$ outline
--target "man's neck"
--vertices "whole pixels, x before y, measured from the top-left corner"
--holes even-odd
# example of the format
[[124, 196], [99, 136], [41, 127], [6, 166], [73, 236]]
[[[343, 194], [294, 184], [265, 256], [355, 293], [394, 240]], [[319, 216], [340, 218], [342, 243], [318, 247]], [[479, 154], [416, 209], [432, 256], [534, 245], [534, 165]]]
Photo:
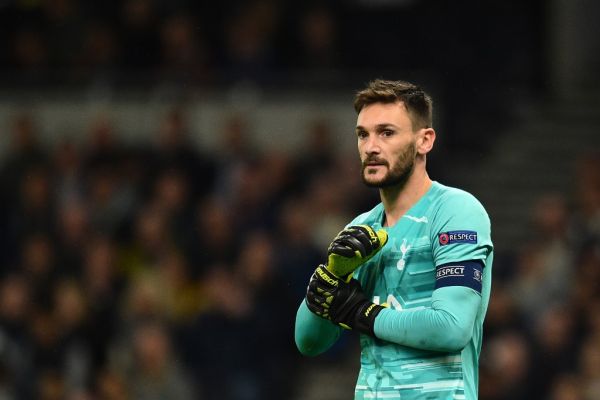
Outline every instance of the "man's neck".
[[416, 168], [404, 185], [384, 188], [380, 188], [380, 197], [384, 206], [385, 216], [385, 226], [392, 226], [428, 191], [432, 184], [432, 182], [427, 173], [424, 167], [422, 168]]

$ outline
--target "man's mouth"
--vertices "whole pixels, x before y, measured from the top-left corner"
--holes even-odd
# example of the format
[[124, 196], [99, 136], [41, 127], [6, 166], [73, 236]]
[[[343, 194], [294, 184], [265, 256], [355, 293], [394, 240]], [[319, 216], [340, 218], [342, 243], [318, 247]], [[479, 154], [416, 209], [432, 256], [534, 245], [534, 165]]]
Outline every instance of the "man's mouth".
[[380, 161], [371, 161], [363, 163], [364, 167], [373, 167], [386, 166], [387, 164], [387, 163]]

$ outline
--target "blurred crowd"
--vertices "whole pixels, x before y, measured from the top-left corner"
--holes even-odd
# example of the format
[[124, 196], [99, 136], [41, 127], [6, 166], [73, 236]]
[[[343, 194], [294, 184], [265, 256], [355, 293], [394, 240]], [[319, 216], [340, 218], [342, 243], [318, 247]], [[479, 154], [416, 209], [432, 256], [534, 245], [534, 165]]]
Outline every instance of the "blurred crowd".
[[[512, 249], [502, 249], [494, 264], [493, 286], [489, 309], [484, 328], [484, 342], [481, 360], [481, 400], [517, 399], [572, 400], [591, 400], [600, 398], [600, 153], [581, 156], [576, 162], [573, 193], [542, 193], [532, 208], [530, 239], [524, 243], [514, 243]], [[491, 221], [497, 225], [502, 221]]]
[[[317, 362], [300, 357], [293, 343], [294, 316], [313, 268], [324, 259], [329, 240], [355, 215], [378, 202], [377, 193], [362, 186], [356, 154], [335, 153], [327, 121], [316, 120], [307, 125], [303, 148], [290, 153], [259, 149], [252, 142], [247, 122], [240, 116], [231, 116], [218, 127], [219, 149], [209, 151], [191, 144], [185, 113], [175, 107], [164, 115], [160, 124], [145, 143], [122, 143], [111, 121], [104, 116], [90, 121], [79, 142], [59, 138], [53, 147], [39, 143], [35, 115], [14, 114], [10, 133], [11, 146], [0, 168], [0, 399], [81, 400], [110, 399], [204, 399], [241, 400], [293, 398], [303, 381], [302, 365]], [[528, 399], [587, 400], [600, 398], [600, 159], [591, 155], [578, 161], [576, 192], [543, 195], [533, 209], [531, 240], [511, 249], [497, 249], [491, 301], [485, 328], [480, 384], [481, 400]], [[332, 368], [357, 347], [350, 335], [321, 360]]]
[[370, 207], [376, 194], [361, 187], [358, 158], [332, 154], [331, 134], [325, 121], [314, 120], [306, 129], [305, 147], [292, 154], [260, 151], [248, 138], [248, 127], [243, 118], [234, 115], [219, 128], [220, 149], [207, 152], [190, 144], [185, 115], [175, 108], [165, 114], [161, 124], [145, 144], [120, 143], [111, 121], [102, 116], [91, 122], [81, 141], [58, 140], [54, 147], [40, 145], [34, 115], [15, 114], [10, 135], [11, 147], [0, 168], [0, 233], [0, 399], [274, 399], [289, 398], [294, 392], [300, 357], [292, 340], [295, 313], [313, 269], [324, 259], [329, 241], [358, 210]]
[[[503, 89], [501, 81], [519, 85], [537, 85], [541, 81], [539, 35], [542, 26], [543, 2], [495, 1], [482, 8], [476, 0], [459, 2], [411, 0], [372, 2], [357, 0], [313, 0], [301, 2], [286, 2], [278, 0], [228, 0], [217, 2], [146, 0], [105, 1], [99, 2], [72, 0], [16, 0], [0, 2], [0, 80], [7, 84], [29, 85], [35, 87], [51, 84], [68, 85], [93, 82], [119, 85], [140, 82], [148, 84], [163, 80], [193, 85], [211, 84], [241, 80], [251, 80], [264, 84], [285, 84], [300, 76], [302, 82], [313, 77], [323, 83], [339, 80], [342, 72], [370, 68], [380, 72], [388, 70], [417, 71], [431, 70], [440, 71], [444, 81], [462, 77], [477, 81], [497, 70], [498, 91]], [[427, 21], [427, 29], [423, 29], [423, 21]], [[488, 46], [494, 42], [493, 52]], [[520, 47], [513, 46], [518, 39]]]
[[341, 57], [347, 51], [340, 46], [341, 27], [338, 21], [343, 4], [339, 4], [336, 13], [332, 1], [316, 1], [297, 3], [288, 3], [275, 0], [204, 2], [187, 1], [139, 0], [91, 2], [72, 0], [33, 1], [9, 2], [0, 6], [0, 30], [5, 36], [0, 39], [5, 46], [0, 54], [0, 63], [5, 71], [21, 78], [20, 84], [40, 85], [60, 82], [69, 84], [93, 81], [105, 81], [114, 84], [171, 80], [187, 84], [212, 84], [221, 80], [249, 79], [262, 83], [277, 81], [277, 73], [287, 69], [302, 69], [307, 74], [312, 69], [338, 69], [346, 60]]
[[421, 82], [426, 87], [435, 89], [434, 97], [445, 109], [436, 123], [448, 133], [445, 145], [471, 149], [476, 141], [478, 152], [489, 142], [475, 133], [480, 125], [492, 119], [495, 124], [488, 124], [489, 137], [502, 134], [502, 128], [517, 116], [512, 109], [547, 89], [547, 65], [542, 36], [547, 5], [539, 0], [525, 2], [517, 0], [491, 1], [484, 7], [476, 0], [453, 2], [442, 0], [392, 0], [374, 2], [361, 0], [314, 0], [298, 2], [275, 0], [227, 0], [215, 2], [148, 0], [101, 1], [61, 0], [0, 0], [0, 85], [4, 90], [0, 94], [10, 99], [32, 90], [35, 95], [43, 90], [82, 91], [92, 97], [108, 98], [125, 90], [138, 90], [168, 98], [204, 95], [213, 88], [238, 87], [309, 90], [317, 88], [343, 89], [346, 94], [375, 77], [400, 77]]

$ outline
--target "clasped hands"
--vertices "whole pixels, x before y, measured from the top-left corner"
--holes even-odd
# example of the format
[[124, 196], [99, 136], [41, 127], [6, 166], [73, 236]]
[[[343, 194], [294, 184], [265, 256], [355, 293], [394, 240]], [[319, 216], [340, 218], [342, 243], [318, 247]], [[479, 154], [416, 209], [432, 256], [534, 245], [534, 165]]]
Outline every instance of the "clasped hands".
[[383, 307], [373, 303], [366, 298], [358, 281], [352, 277], [355, 270], [373, 257], [387, 243], [388, 237], [386, 231], [382, 229], [376, 232], [368, 225], [355, 225], [342, 230], [334, 239], [328, 249], [328, 259], [326, 265], [322, 264], [317, 267], [311, 278], [307, 289], [306, 302], [309, 309], [315, 314], [347, 329], [354, 329], [362, 333], [373, 335], [374, 320]]

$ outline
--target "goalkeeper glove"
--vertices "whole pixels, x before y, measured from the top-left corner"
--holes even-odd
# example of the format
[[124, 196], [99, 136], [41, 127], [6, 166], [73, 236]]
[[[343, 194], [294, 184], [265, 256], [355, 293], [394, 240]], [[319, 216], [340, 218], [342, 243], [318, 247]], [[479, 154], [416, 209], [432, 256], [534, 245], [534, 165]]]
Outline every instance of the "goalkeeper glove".
[[376, 232], [369, 225], [358, 225], [356, 226], [351, 226], [341, 231], [333, 240], [328, 249], [328, 260], [327, 269], [337, 277], [342, 278], [347, 282], [351, 280], [351, 275], [358, 267], [366, 262], [371, 258], [387, 243], [388, 237], [386, 231], [382, 229]]
[[362, 290], [360, 283], [355, 279], [351, 279], [347, 282], [337, 277], [322, 265], [317, 268], [312, 276], [307, 289], [306, 302], [308, 308], [314, 313], [346, 329], [354, 329], [362, 333], [374, 336], [374, 322], [376, 317], [384, 307], [373, 303], [367, 299]]

